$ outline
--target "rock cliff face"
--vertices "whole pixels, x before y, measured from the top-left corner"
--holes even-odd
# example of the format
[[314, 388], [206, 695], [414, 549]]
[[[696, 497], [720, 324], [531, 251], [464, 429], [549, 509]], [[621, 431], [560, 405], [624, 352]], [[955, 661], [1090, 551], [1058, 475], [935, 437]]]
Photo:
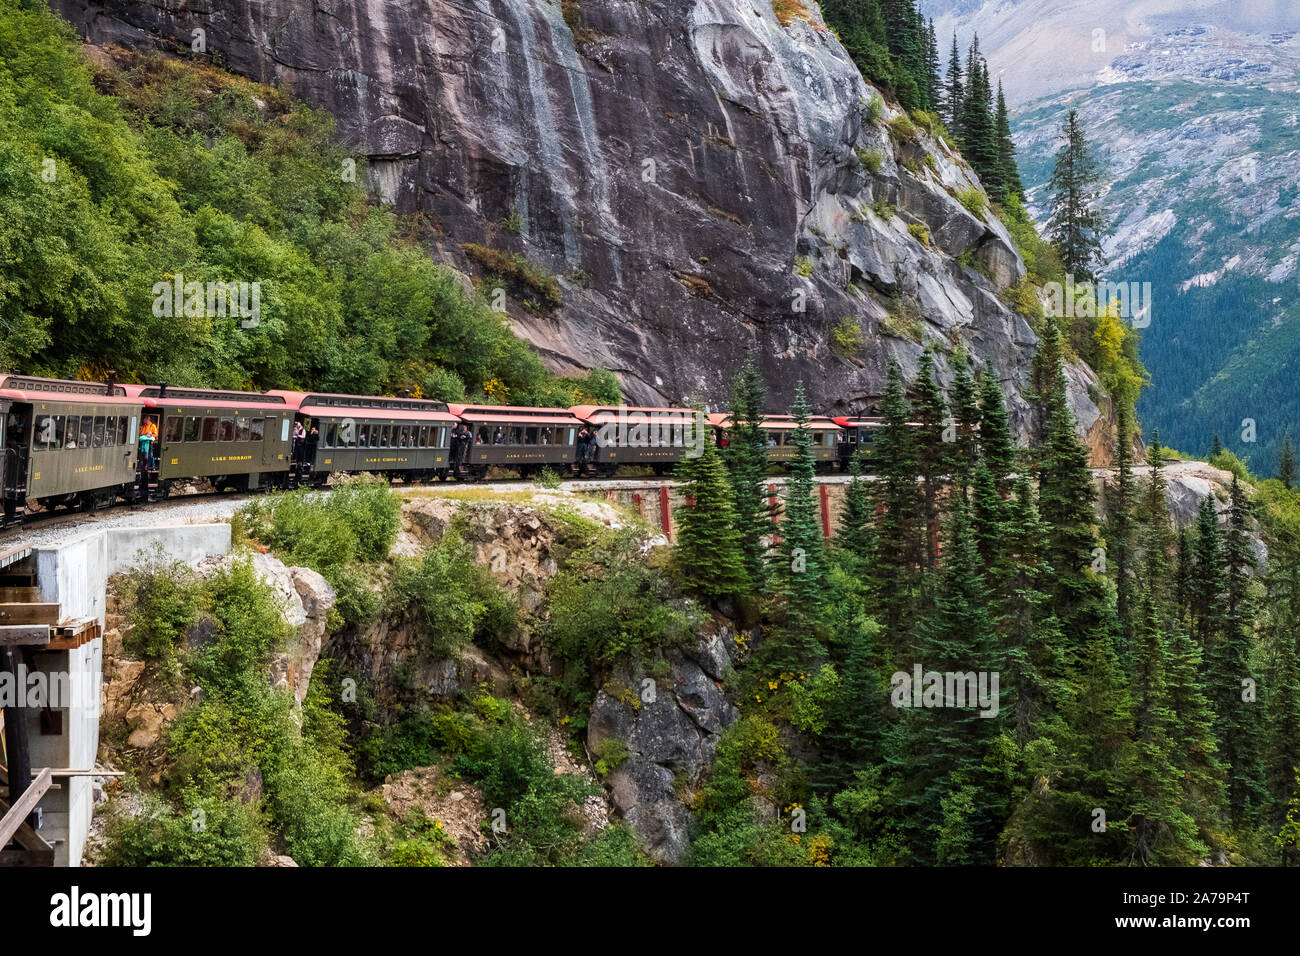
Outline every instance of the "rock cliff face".
[[[463, 5], [442, 0], [159, 0], [155, 2], [52, 0], [91, 42], [162, 48], [190, 56], [196, 28], [204, 31], [205, 55], [237, 73], [280, 85], [335, 114], [342, 133], [367, 160], [373, 187], [403, 211], [420, 211], [440, 232], [433, 255], [473, 272], [463, 247], [470, 242], [524, 257], [559, 278], [562, 302], [554, 306], [511, 295], [509, 309], [515, 327], [563, 371], [601, 364], [619, 373], [629, 402], [725, 401], [728, 378], [751, 349], [771, 385], [773, 409], [789, 400], [801, 376], [819, 408], [870, 410], [892, 356], [911, 377], [924, 342], [936, 344], [942, 378], [948, 379], [946, 355], [960, 345], [999, 370], [1017, 428], [1031, 425], [1023, 392], [1036, 336], [997, 294], [1024, 273], [1013, 243], [997, 220], [970, 213], [954, 196], [976, 179], [947, 147], [924, 132], [890, 130], [896, 112], [862, 79], [811, 1], [782, 24], [766, 0], [737, 5], [706, 0], [482, 0]], [[831, 351], [832, 329], [847, 319], [861, 330], [862, 347]], [[1081, 419], [1097, 416], [1080, 368], [1073, 378]]]

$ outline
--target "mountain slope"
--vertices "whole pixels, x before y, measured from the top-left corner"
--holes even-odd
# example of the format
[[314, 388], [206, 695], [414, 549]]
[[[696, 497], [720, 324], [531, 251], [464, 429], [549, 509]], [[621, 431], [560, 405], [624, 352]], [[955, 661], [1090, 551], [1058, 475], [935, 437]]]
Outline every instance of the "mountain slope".
[[[1024, 397], [1035, 335], [998, 297], [1024, 270], [1013, 243], [996, 219], [972, 215], [954, 196], [976, 182], [958, 157], [922, 130], [910, 131], [863, 81], [814, 8], [783, 4], [780, 20], [766, 3], [742, 9], [706, 1], [656, 0], [647, 3], [495, 2], [478, 9], [445, 3], [330, 3], [217, 1], [202, 9], [164, 10], [148, 3], [58, 0], [53, 5], [93, 42], [189, 51], [193, 29], [204, 29], [207, 56], [237, 73], [279, 84], [336, 115], [341, 131], [369, 161], [373, 184], [402, 211], [419, 211], [442, 231], [434, 255], [485, 276], [484, 288], [509, 287], [511, 322], [561, 370], [602, 365], [618, 372], [630, 401], [724, 400], [728, 378], [750, 348], [756, 352], [772, 387], [772, 406], [789, 401], [796, 379], [807, 378], [814, 404], [836, 410], [867, 409], [881, 392], [887, 359], [897, 358], [910, 379], [925, 341], [938, 347], [941, 377], [949, 378], [946, 355], [959, 346], [999, 368], [1018, 429], [1027, 430], [1031, 413]], [[541, 302], [509, 281], [523, 260], [559, 278], [560, 303]], [[1076, 411], [1085, 429], [1105, 420], [1089, 395], [1096, 381], [1085, 367], [1074, 369]], [[831, 354], [832, 330], [856, 326], [861, 346]]]
[[[1063, 0], [980, 5], [931, 0], [926, 5], [944, 27], [968, 37], [977, 28], [994, 72], [1002, 72], [1016, 110], [1015, 131], [1023, 178], [1040, 217], [1063, 113], [1076, 107], [1107, 168], [1110, 186], [1104, 202], [1111, 220], [1108, 279], [1152, 283], [1151, 325], [1142, 332], [1142, 357], [1154, 380], [1138, 406], [1144, 426], [1159, 428], [1163, 441], [1191, 452], [1205, 452], [1215, 434], [1261, 473], [1272, 473], [1285, 433], [1300, 434], [1300, 396], [1294, 386], [1300, 359], [1300, 206], [1296, 200], [1300, 169], [1300, 10], [1290, 3], [1156, 2], [1077, 4]], [[1102, 49], [1094, 49], [1092, 30], [1106, 30]]]

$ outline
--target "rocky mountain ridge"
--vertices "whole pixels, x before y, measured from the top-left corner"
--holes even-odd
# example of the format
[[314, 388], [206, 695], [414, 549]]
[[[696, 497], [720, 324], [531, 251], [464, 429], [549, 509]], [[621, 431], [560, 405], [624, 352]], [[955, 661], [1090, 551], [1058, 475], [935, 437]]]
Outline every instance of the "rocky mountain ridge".
[[[1036, 335], [998, 296], [1025, 271], [1012, 240], [993, 216], [964, 207], [956, 195], [979, 185], [968, 167], [942, 142], [909, 122], [860, 76], [814, 6], [727, 5], [709, 1], [492, 0], [472, 8], [448, 3], [218, 0], [201, 5], [54, 0], [53, 6], [91, 42], [203, 56], [237, 73], [280, 85], [337, 116], [341, 135], [367, 160], [373, 186], [401, 211], [420, 213], [437, 232], [431, 253], [509, 290], [512, 325], [562, 371], [601, 365], [618, 372], [629, 402], [725, 401], [728, 380], [748, 350], [756, 355], [770, 384], [773, 409], [789, 401], [798, 378], [806, 379], [814, 405], [835, 412], [869, 410], [882, 391], [887, 360], [897, 359], [911, 378], [925, 343], [936, 346], [941, 379], [949, 379], [948, 356], [959, 347], [999, 370], [1015, 426], [1025, 435], [1033, 424], [1025, 393]], [[1076, 411], [1084, 427], [1104, 419], [1096, 377], [1081, 365], [1071, 375]], [[555, 275], [558, 303], [535, 291], [538, 273]], [[191, 52], [200, 29], [205, 52]]]

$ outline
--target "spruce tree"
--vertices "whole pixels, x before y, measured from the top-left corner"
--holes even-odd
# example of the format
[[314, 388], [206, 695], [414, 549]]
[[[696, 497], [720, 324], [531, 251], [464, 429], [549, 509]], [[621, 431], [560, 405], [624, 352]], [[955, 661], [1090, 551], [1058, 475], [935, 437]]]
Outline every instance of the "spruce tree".
[[1282, 483], [1287, 490], [1291, 490], [1296, 482], [1295, 459], [1289, 432], [1284, 437], [1276, 478]]
[[[934, 841], [945, 825], [944, 801], [966, 788], [972, 804], [964, 824], [970, 829], [969, 862], [992, 863], [997, 834], [1005, 813], [1005, 800], [983, 764], [1002, 721], [981, 716], [979, 705], [961, 706], [928, 707], [906, 714], [913, 761], [903, 804], [907, 809], [913, 852], [924, 862], [940, 862], [932, 855]], [[945, 543], [943, 563], [932, 606], [917, 628], [918, 661], [925, 671], [964, 673], [995, 671], [999, 665], [996, 637], [988, 606], [988, 594], [964, 499], [958, 495]]]
[[1223, 759], [1229, 769], [1229, 799], [1234, 820], [1253, 821], [1267, 802], [1261, 757], [1265, 747], [1261, 709], [1257, 700], [1245, 699], [1244, 683], [1256, 688], [1259, 682], [1251, 661], [1255, 615], [1250, 586], [1257, 565], [1248, 535], [1254, 509], [1234, 474], [1230, 492], [1229, 520], [1224, 540], [1225, 584], [1225, 605], [1221, 631], [1211, 653], [1211, 670], [1217, 685], [1211, 688], [1217, 716], [1216, 727]]
[[959, 479], [961, 488], [965, 489], [976, 460], [978, 449], [977, 445], [981, 414], [975, 380], [971, 374], [967, 356], [964, 351], [959, 351], [953, 358], [954, 377], [951, 393], [951, 415], [956, 426], [955, 445], [952, 457], [955, 477]]
[[1015, 443], [1011, 432], [1008, 414], [996, 373], [991, 365], [987, 365], [981, 372], [979, 387], [979, 404], [980, 420], [978, 434], [981, 456], [989, 469], [1001, 493], [1005, 496], [1008, 490], [1007, 484], [1015, 468]]
[[926, 90], [927, 102], [927, 109], [939, 115], [942, 96], [941, 61], [933, 19], [929, 19], [926, 24], [925, 41]]
[[1159, 864], [1190, 864], [1207, 849], [1197, 841], [1197, 824], [1181, 806], [1183, 799], [1181, 775], [1174, 762], [1176, 714], [1172, 706], [1168, 677], [1168, 669], [1171, 653], [1161, 627], [1158, 610], [1149, 593], [1143, 593], [1135, 614], [1131, 692], [1139, 771], [1135, 776], [1132, 828], [1136, 861], [1142, 865]]
[[701, 456], [684, 458], [677, 468], [677, 479], [683, 483], [686, 503], [677, 510], [678, 534], [673, 553], [674, 566], [689, 588], [708, 598], [718, 598], [745, 593], [747, 585], [740, 535], [733, 504], [733, 491], [726, 469], [712, 441], [705, 441]]
[[796, 457], [789, 463], [784, 499], [784, 514], [780, 525], [776, 581], [777, 591], [784, 608], [783, 626], [776, 640], [778, 646], [768, 659], [784, 669], [802, 670], [810, 668], [820, 654], [819, 632], [824, 621], [827, 570], [818, 500], [815, 491], [815, 464], [811, 449], [812, 435], [809, 410], [802, 381], [797, 383], [791, 412], [795, 423]]
[[1117, 614], [1120, 624], [1123, 643], [1126, 647], [1131, 641], [1133, 633], [1132, 606], [1133, 582], [1132, 577], [1133, 517], [1134, 495], [1132, 468], [1132, 415], [1127, 406], [1121, 403], [1118, 410], [1116, 467], [1116, 480], [1108, 495], [1108, 531], [1117, 591]]
[[924, 537], [921, 503], [918, 490], [915, 434], [898, 364], [891, 362], [888, 367], [881, 411], [883, 421], [876, 438], [873, 456], [877, 474], [876, 558], [873, 565], [873, 590], [886, 640], [893, 649], [900, 648], [912, 623]]
[[999, 632], [1003, 635], [1005, 686], [1009, 689], [1017, 739], [1022, 745], [1039, 732], [1043, 724], [1059, 715], [1066, 696], [1060, 622], [1053, 611], [1047, 591], [1053, 572], [1044, 559], [1048, 530], [1037, 511], [1033, 486], [1027, 474], [1016, 477], [1014, 495], [1005, 503], [1001, 565], [996, 565], [990, 579], [998, 612]]
[[731, 415], [726, 456], [733, 497], [733, 510], [740, 535], [745, 577], [751, 589], [759, 593], [767, 579], [767, 537], [772, 531], [771, 514], [765, 484], [768, 464], [765, 439], [761, 424], [765, 416], [765, 389], [756, 365], [751, 358], [746, 361], [733, 380], [731, 391]]
[[845, 494], [844, 506], [841, 512], [835, 542], [836, 549], [846, 557], [848, 568], [855, 576], [865, 576], [874, 555], [875, 541], [873, 528], [874, 514], [874, 504], [870, 487], [862, 472], [863, 455], [860, 449], [850, 460], [850, 481]]
[[939, 540], [940, 526], [940, 494], [953, 467], [956, 442], [947, 439], [955, 436], [948, 420], [948, 410], [936, 378], [932, 351], [926, 349], [922, 354], [915, 386], [915, 398], [912, 408], [915, 424], [916, 454], [917, 468], [921, 481], [924, 505], [923, 517], [927, 540], [927, 546], [922, 556], [923, 567], [931, 568]]
[[[1067, 400], [1059, 328], [1050, 319], [1043, 339], [1044, 381], [1040, 395], [1040, 415], [1046, 426], [1046, 438], [1037, 467], [1039, 482], [1039, 511], [1049, 530], [1046, 558], [1056, 574], [1052, 593], [1070, 654], [1076, 654], [1098, 637], [1107, 617], [1105, 588], [1093, 570], [1098, 544], [1094, 529], [1093, 489], [1087, 451], [1076, 438], [1074, 417]], [[1055, 370], [1049, 365], [1055, 355]]]
[[1101, 233], [1104, 228], [1104, 217], [1099, 206], [1101, 192], [1099, 167], [1087, 142], [1076, 110], [1070, 110], [1063, 128], [1064, 144], [1057, 153], [1054, 171], [1049, 184], [1051, 193], [1047, 234], [1059, 252], [1066, 273], [1080, 283], [1094, 281], [1104, 262]]
[[998, 158], [997, 162], [999, 174], [998, 193], [995, 197], [999, 202], [1004, 204], [1013, 198], [1024, 202], [1025, 194], [1015, 157], [1015, 148], [1010, 129], [1009, 116], [1001, 80], [999, 79], [996, 99], [995, 130]]
[[960, 142], [963, 134], [962, 125], [962, 107], [964, 100], [963, 72], [957, 38], [955, 32], [953, 36], [945, 85], [945, 111], [944, 118], [950, 134], [956, 142]]

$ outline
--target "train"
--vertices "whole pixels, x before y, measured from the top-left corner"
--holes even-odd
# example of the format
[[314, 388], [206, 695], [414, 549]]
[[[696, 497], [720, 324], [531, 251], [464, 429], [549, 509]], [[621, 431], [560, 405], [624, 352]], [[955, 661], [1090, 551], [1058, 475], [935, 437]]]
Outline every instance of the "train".
[[[445, 402], [405, 395], [383, 397], [281, 390], [259, 392], [63, 380], [11, 373], [0, 376], [0, 525], [16, 524], [32, 513], [62, 510], [90, 512], [122, 502], [133, 504], [167, 499], [176, 487], [204, 479], [214, 491], [256, 492], [326, 485], [333, 475], [373, 473], [394, 482], [477, 481], [496, 471], [514, 471], [526, 480], [547, 470], [574, 477], [614, 477], [621, 468], [641, 468], [665, 476], [684, 458], [699, 453], [704, 441], [727, 447], [731, 415], [678, 407], [581, 406], [547, 408]], [[818, 470], [844, 470], [858, 451], [869, 457], [879, 418], [817, 415], [810, 420], [812, 453]], [[771, 415], [761, 422], [767, 456], [773, 466], [787, 465], [796, 454], [796, 423], [790, 415]]]

